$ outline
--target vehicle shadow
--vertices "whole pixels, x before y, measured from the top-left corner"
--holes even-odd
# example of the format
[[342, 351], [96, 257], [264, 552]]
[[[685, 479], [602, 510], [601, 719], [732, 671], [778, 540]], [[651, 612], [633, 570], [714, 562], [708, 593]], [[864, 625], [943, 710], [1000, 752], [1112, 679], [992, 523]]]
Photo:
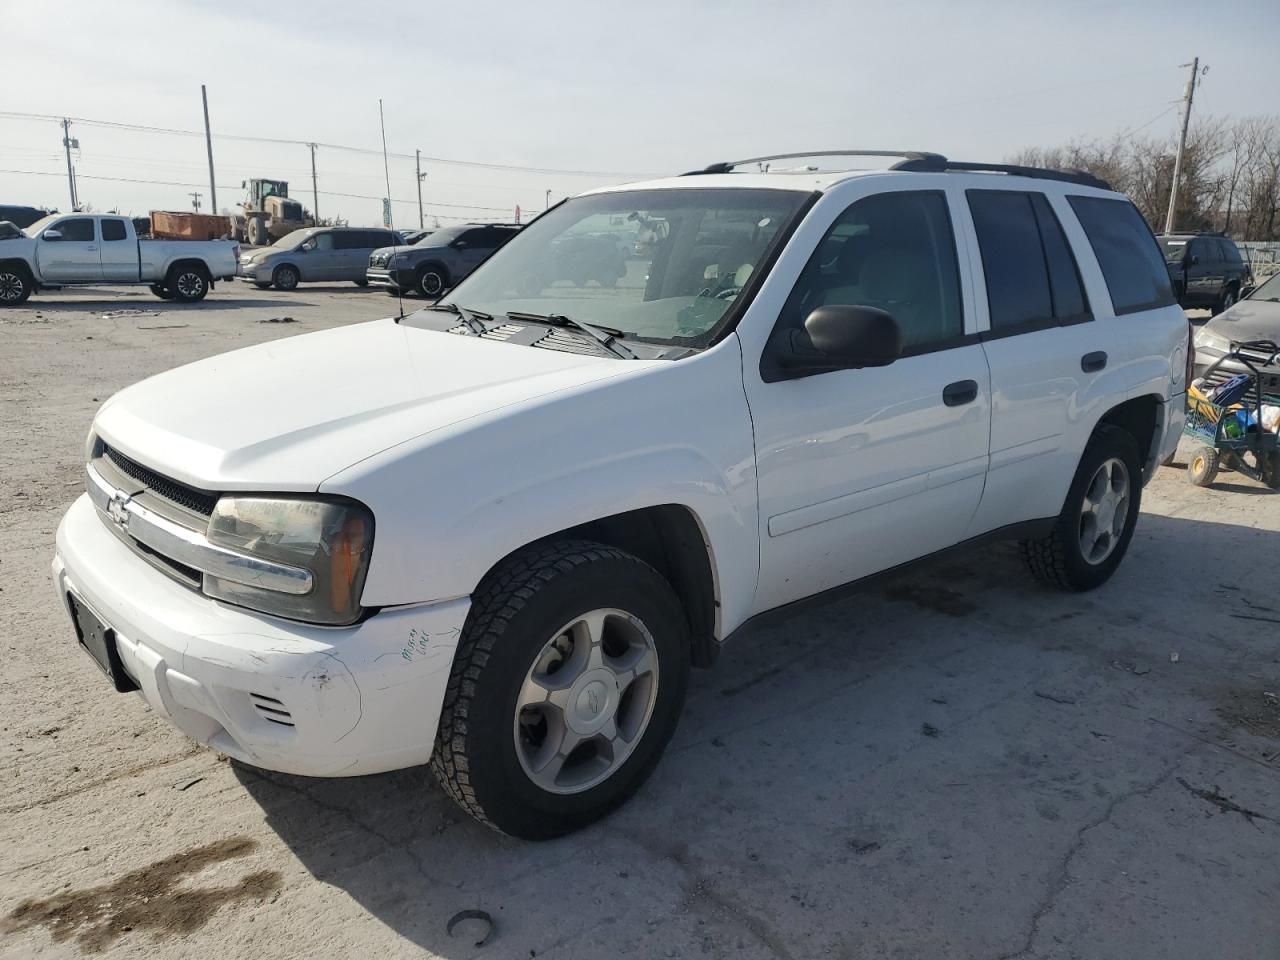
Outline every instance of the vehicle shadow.
[[[964, 955], [992, 955], [1015, 947], [1059, 859], [1120, 793], [1194, 742], [1153, 726], [1148, 715], [1184, 721], [1206, 682], [1275, 662], [1264, 638], [1205, 625], [1251, 575], [1250, 563], [1274, 533], [1248, 527], [1143, 514], [1130, 554], [1110, 583], [1090, 594], [1062, 594], [1029, 581], [1013, 543], [958, 550], [885, 578], [838, 602], [758, 630], [726, 649], [715, 669], [694, 673], [681, 727], [649, 783], [616, 814], [579, 834], [537, 845], [500, 836], [464, 816], [434, 783], [426, 767], [342, 781], [300, 778], [235, 766], [235, 773], [272, 828], [317, 880], [341, 888], [382, 923], [419, 946], [448, 958], [478, 956], [475, 928], [451, 938], [446, 924], [460, 909], [485, 909], [495, 922], [484, 956], [669, 956], [898, 955], [893, 943], [949, 944]], [[1169, 576], [1192, 555], [1205, 576]], [[1168, 666], [1172, 643], [1195, 668]]]
[[42, 295], [28, 301], [22, 306], [4, 311], [0, 316], [15, 314], [25, 311], [44, 313], [77, 312], [117, 312], [125, 310], [160, 311], [191, 311], [263, 307], [314, 306], [314, 302], [288, 296], [223, 297], [216, 290], [204, 300], [196, 303], [180, 303], [170, 300], [163, 300], [154, 296], [68, 299], [64, 300], [49, 299]]

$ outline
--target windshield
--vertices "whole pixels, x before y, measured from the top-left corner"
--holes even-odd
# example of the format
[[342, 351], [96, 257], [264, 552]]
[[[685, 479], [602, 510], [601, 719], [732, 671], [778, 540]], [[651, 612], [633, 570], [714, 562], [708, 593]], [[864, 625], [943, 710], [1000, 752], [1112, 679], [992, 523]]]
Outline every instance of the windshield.
[[538, 219], [506, 243], [449, 298], [461, 306], [496, 316], [514, 311], [544, 315], [560, 315], [620, 331], [626, 335], [668, 343], [706, 338], [766, 258], [770, 248], [807, 198], [805, 193], [780, 189], [694, 189], [607, 192], [571, 199]]
[[1248, 300], [1280, 302], [1280, 273], [1277, 273], [1264, 282], [1249, 295]]
[[26, 228], [25, 232], [28, 237], [36, 238], [56, 219], [62, 214], [52, 214], [41, 219], [30, 225]]
[[312, 228], [306, 228], [293, 231], [281, 238], [271, 245], [272, 248], [281, 249], [291, 249], [295, 247], [305, 240], [312, 233]]
[[1179, 262], [1183, 260], [1186, 254], [1188, 242], [1186, 239], [1172, 239], [1162, 238], [1160, 242], [1163, 249], [1166, 262]]

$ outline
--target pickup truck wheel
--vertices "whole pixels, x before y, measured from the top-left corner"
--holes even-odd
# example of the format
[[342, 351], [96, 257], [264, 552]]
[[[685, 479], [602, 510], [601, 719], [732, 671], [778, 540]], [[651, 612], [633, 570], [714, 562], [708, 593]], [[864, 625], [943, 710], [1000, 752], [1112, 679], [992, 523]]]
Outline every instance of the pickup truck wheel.
[[166, 288], [173, 294], [172, 299], [180, 303], [191, 303], [203, 300], [209, 291], [210, 285], [208, 276], [203, 268], [196, 266], [180, 266], [171, 270], [165, 284]]
[[150, 284], [150, 291], [158, 298], [166, 300], [170, 300], [174, 299], [174, 295], [171, 290], [160, 283]]
[[417, 292], [422, 296], [428, 298], [434, 298], [439, 296], [447, 285], [447, 276], [441, 267], [429, 266], [419, 271], [415, 284]]
[[563, 835], [603, 817], [632, 795], [650, 774], [675, 729], [685, 696], [689, 667], [689, 640], [682, 608], [670, 585], [656, 570], [628, 552], [590, 541], [559, 541], [522, 551], [500, 565], [477, 589], [448, 682], [431, 767], [444, 790], [471, 816], [501, 832], [528, 840]]
[[272, 285], [277, 289], [283, 291], [291, 291], [297, 288], [300, 279], [300, 275], [296, 267], [286, 264], [276, 268], [272, 276]]
[[15, 266], [0, 267], [0, 306], [16, 306], [26, 301], [30, 296], [34, 286], [30, 275], [24, 268]]
[[1110, 577], [1124, 556], [1132, 536], [1140, 507], [1142, 480], [1140, 459], [1136, 442], [1130, 433], [1120, 428], [1104, 424], [1097, 428], [1087, 445], [1052, 533], [1042, 539], [1021, 541], [1022, 554], [1032, 575], [1042, 581], [1067, 590], [1082, 591], [1096, 588]]

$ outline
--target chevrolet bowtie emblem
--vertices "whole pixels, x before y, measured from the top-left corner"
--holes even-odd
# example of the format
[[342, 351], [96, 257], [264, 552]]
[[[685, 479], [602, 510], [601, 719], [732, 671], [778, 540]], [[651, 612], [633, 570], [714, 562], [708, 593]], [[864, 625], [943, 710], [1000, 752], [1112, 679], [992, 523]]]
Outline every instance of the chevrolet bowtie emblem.
[[128, 521], [128, 510], [126, 509], [131, 497], [125, 493], [117, 491], [108, 502], [106, 511], [110, 519], [123, 530], [127, 529]]

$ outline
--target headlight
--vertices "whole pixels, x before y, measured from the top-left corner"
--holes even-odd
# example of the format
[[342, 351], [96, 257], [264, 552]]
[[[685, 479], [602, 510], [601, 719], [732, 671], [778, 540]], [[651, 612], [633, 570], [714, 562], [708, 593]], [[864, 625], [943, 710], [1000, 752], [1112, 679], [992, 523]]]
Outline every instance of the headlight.
[[244, 265], [250, 264], [254, 262], [254, 255], [243, 255], [240, 259], [240, 263]]
[[311, 589], [300, 596], [205, 575], [203, 590], [208, 596], [260, 611], [312, 623], [341, 625], [353, 623], [362, 614], [359, 602], [367, 570], [373, 536], [373, 517], [365, 507], [349, 500], [245, 496], [224, 496], [218, 500], [209, 523], [208, 541], [264, 559], [304, 568], [312, 574]]
[[1210, 349], [1225, 354], [1230, 350], [1231, 340], [1202, 326], [1195, 334], [1194, 342], [1197, 349]]

